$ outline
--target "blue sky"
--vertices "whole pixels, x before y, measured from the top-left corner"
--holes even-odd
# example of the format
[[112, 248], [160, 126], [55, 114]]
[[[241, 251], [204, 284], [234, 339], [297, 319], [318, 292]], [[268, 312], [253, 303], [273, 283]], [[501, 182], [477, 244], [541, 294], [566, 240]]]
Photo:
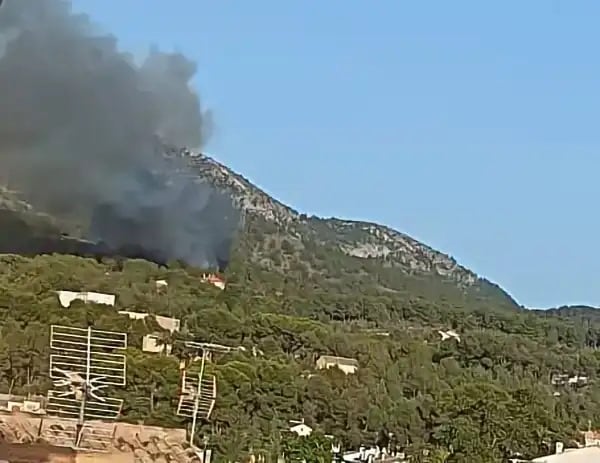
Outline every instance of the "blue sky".
[[85, 11], [104, 29], [119, 37], [122, 48], [140, 55], [153, 43], [165, 50], [180, 50], [198, 63], [198, 74], [193, 83], [200, 92], [204, 106], [214, 112], [215, 128], [206, 150], [280, 200], [303, 212], [385, 223], [457, 258], [459, 262], [506, 288], [521, 303], [534, 308], [576, 303], [600, 305], [600, 260], [598, 199], [600, 195], [600, 91], [600, 62], [598, 57], [600, 2], [535, 0], [505, 2], [364, 0], [293, 1], [263, 0], [73, 0], [76, 11]]

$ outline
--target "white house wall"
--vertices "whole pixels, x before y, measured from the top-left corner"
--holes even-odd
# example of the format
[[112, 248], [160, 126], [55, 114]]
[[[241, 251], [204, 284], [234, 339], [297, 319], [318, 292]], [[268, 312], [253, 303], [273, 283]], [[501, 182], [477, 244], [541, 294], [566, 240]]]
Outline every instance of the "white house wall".
[[86, 303], [92, 302], [98, 304], [113, 306], [115, 305], [116, 296], [111, 294], [91, 292], [58, 291], [58, 295], [61, 306], [65, 308], [70, 307], [71, 303], [76, 300], [80, 300]]

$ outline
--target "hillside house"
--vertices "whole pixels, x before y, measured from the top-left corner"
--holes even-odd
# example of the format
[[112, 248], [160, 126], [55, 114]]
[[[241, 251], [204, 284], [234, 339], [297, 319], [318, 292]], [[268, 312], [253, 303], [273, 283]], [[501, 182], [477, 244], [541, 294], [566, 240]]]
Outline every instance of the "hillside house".
[[388, 337], [390, 336], [390, 332], [386, 330], [375, 328], [367, 328], [360, 330], [364, 333], [372, 336], [383, 337]]
[[551, 383], [554, 385], [563, 385], [568, 381], [569, 375], [565, 374], [554, 374], [551, 379]]
[[334, 367], [339, 369], [346, 374], [354, 374], [359, 366], [358, 362], [356, 359], [324, 355], [317, 360], [316, 365], [317, 369], [321, 370], [324, 369], [328, 369]]
[[579, 375], [570, 376], [567, 374], [554, 374], [551, 379], [551, 383], [556, 386], [564, 385], [566, 384], [572, 386], [581, 386], [586, 385], [588, 381], [588, 377]]
[[301, 437], [305, 437], [310, 436], [312, 432], [312, 428], [307, 425], [303, 423], [299, 423], [289, 428], [289, 431], [296, 434]]
[[536, 463], [600, 463], [600, 447], [587, 447], [575, 449], [563, 449], [563, 445], [557, 442], [556, 452], [551, 455], [536, 458], [529, 461]]
[[224, 279], [219, 276], [215, 274], [210, 274], [206, 273], [202, 275], [201, 280], [203, 282], [211, 284], [216, 287], [222, 290], [224, 290], [226, 286], [226, 283]]
[[572, 386], [579, 385], [583, 385], [587, 384], [588, 380], [588, 377], [586, 376], [574, 375], [576, 376], [569, 377], [568, 382], [569, 385], [574, 385]]
[[168, 287], [168, 282], [165, 280], [156, 280], [155, 282], [155, 286], [157, 291], [163, 291], [167, 289]]
[[441, 341], [447, 341], [445, 340], [456, 339], [459, 343], [461, 339], [459, 335], [453, 330], [441, 331], [441, 330], [437, 332], [439, 333], [441, 337]]
[[85, 303], [94, 303], [104, 305], [114, 306], [115, 304], [116, 296], [112, 294], [99, 293], [95, 292], [84, 292], [62, 291], [57, 291], [59, 301], [62, 307], [66, 308], [70, 307], [71, 303], [76, 300], [82, 301]]
[[353, 463], [374, 463], [378, 462], [391, 463], [402, 463], [407, 461], [403, 453], [389, 452], [384, 448], [380, 448], [376, 446], [370, 446], [368, 449], [366, 446], [362, 446], [357, 450], [349, 451], [344, 453], [342, 457], [342, 462]]
[[180, 320], [175, 318], [157, 315], [154, 315], [143, 312], [119, 311], [118, 313], [122, 315], [127, 315], [130, 319], [137, 320], [143, 320], [150, 316], [154, 317], [158, 325], [163, 329], [170, 331], [172, 333], [180, 330]]
[[159, 335], [155, 334], [148, 334], [143, 337], [142, 344], [142, 351], [150, 353], [165, 353], [166, 355], [170, 355], [172, 350], [172, 345], [161, 342]]
[[582, 433], [584, 437], [584, 446], [586, 447], [590, 447], [595, 446], [600, 447], [600, 432], [596, 431], [589, 430]]
[[26, 397], [9, 394], [0, 394], [0, 411], [9, 412], [21, 412], [39, 415], [45, 413], [43, 405], [45, 398], [41, 396]]

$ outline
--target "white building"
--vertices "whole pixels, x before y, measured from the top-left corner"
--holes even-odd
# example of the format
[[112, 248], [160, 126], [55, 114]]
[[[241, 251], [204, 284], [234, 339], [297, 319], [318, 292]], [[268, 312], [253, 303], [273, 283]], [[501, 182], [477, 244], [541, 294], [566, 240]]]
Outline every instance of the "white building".
[[454, 330], [442, 331], [441, 330], [437, 332], [441, 335], [441, 340], [443, 341], [451, 339], [456, 339], [459, 343], [460, 341], [460, 335], [457, 334]]
[[43, 406], [44, 397], [37, 396], [27, 398], [22, 396], [17, 396], [10, 394], [0, 394], [0, 410], [4, 411], [13, 412], [17, 411], [31, 414], [40, 415], [45, 413]]
[[201, 281], [211, 284], [216, 287], [222, 290], [224, 290], [226, 286], [226, 283], [224, 279], [215, 274], [203, 274], [201, 277]]
[[583, 433], [585, 441], [584, 445], [587, 447], [596, 446], [600, 446], [600, 432], [596, 431], [589, 430], [585, 432], [583, 432]]
[[584, 447], [586, 448], [574, 449], [569, 449], [565, 450], [560, 453], [556, 453], [548, 456], [536, 458], [530, 461], [536, 463], [600, 463], [600, 447]]
[[143, 337], [142, 351], [152, 353], [165, 353], [170, 356], [172, 349], [172, 344], [165, 344], [160, 342], [160, 336], [153, 334], [148, 334]]
[[306, 437], [310, 436], [312, 432], [312, 428], [307, 425], [303, 423], [301, 423], [293, 426], [289, 428], [289, 431], [294, 433], [301, 437]]
[[562, 385], [577, 386], [582, 386], [588, 384], [588, 377], [579, 375], [570, 376], [564, 373], [562, 374], [556, 374], [552, 376], [551, 380], [552, 384], [558, 386]]
[[562, 443], [557, 443], [555, 453], [551, 455], [536, 458], [530, 461], [536, 463], [600, 463], [600, 447], [587, 447], [575, 449], [568, 449], [564, 450]]
[[568, 382], [569, 385], [578, 385], [583, 384], [583, 385], [587, 384], [588, 380], [588, 377], [586, 376], [574, 375], [576, 376], [569, 377]]
[[70, 307], [71, 303], [76, 300], [82, 301], [85, 303], [93, 303], [112, 306], [115, 305], [116, 296], [112, 294], [99, 293], [95, 292], [84, 292], [62, 291], [57, 291], [60, 304], [65, 308]]
[[358, 368], [359, 365], [356, 359], [324, 355], [317, 360], [316, 365], [317, 369], [328, 369], [334, 367], [338, 368], [346, 374], [354, 374]]
[[167, 289], [168, 287], [168, 282], [165, 280], [161, 280], [163, 279], [159, 280], [156, 280], [155, 283], [155, 287], [158, 292], [163, 291]]

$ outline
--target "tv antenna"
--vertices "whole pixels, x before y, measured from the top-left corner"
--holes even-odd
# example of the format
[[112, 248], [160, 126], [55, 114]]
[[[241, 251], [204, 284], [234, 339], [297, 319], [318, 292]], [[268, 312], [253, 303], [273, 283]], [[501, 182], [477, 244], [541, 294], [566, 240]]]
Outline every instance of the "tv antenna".
[[199, 417], [205, 420], [208, 420], [214, 408], [217, 390], [216, 385], [216, 376], [205, 374], [205, 366], [209, 353], [206, 349], [202, 351], [201, 363], [199, 371], [193, 373], [192, 369], [184, 368], [182, 375], [182, 382], [177, 411], [177, 415], [192, 418], [192, 422], [190, 436], [190, 446], [194, 447], [194, 440], [197, 421]]
[[54, 389], [48, 391], [47, 414], [70, 421], [72, 425], [66, 432], [58, 433], [51, 429], [49, 431], [51, 440], [59, 441], [58, 445], [91, 450], [101, 450], [109, 444], [114, 430], [114, 422], [121, 412], [124, 400], [104, 395], [106, 388], [126, 385], [126, 363], [127, 333], [98, 330], [89, 327], [85, 329], [65, 326], [52, 325], [50, 337], [50, 377], [53, 382]]

